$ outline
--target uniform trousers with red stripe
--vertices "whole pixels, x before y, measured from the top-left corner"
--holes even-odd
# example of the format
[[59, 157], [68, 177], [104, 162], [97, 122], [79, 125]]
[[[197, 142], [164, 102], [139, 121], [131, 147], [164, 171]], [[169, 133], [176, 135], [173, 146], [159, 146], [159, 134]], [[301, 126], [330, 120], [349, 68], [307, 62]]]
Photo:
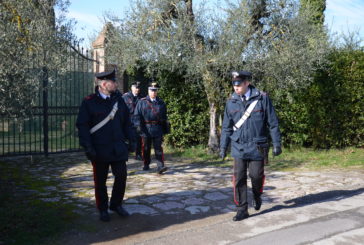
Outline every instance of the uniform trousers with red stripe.
[[153, 142], [153, 144], [154, 150], [156, 159], [162, 163], [164, 163], [164, 157], [162, 145], [163, 140], [163, 136], [159, 136], [157, 137], [142, 137], [142, 157], [144, 162], [144, 166], [149, 166], [149, 165], [151, 161], [151, 146]]
[[265, 178], [264, 173], [264, 165], [263, 161], [258, 161], [246, 160], [234, 158], [234, 164], [233, 183], [234, 197], [234, 201], [238, 210], [244, 210], [244, 211], [248, 209], [248, 205], [247, 182], [247, 172], [249, 169], [249, 176], [251, 179], [252, 186], [252, 190], [254, 197], [260, 197], [263, 191], [263, 186]]
[[95, 187], [95, 195], [97, 208], [101, 211], [103, 210], [107, 210], [109, 206], [108, 203], [108, 196], [106, 183], [109, 170], [110, 165], [111, 169], [114, 176], [114, 181], [111, 198], [110, 199], [110, 207], [114, 208], [120, 206], [124, 197], [126, 185], [127, 173], [127, 169], [125, 161], [121, 161], [105, 162], [98, 161], [96, 162], [92, 162], [93, 168]]

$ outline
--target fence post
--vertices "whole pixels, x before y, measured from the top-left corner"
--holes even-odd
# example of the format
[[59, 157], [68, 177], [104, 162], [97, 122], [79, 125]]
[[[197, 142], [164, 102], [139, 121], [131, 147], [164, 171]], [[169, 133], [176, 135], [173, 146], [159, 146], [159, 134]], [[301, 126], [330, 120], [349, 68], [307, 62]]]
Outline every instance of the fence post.
[[42, 76], [43, 74], [42, 81], [43, 102], [43, 148], [45, 156], [47, 157], [49, 152], [48, 143], [49, 139], [48, 130], [49, 132], [48, 123], [48, 71], [47, 67], [44, 66], [42, 69]]

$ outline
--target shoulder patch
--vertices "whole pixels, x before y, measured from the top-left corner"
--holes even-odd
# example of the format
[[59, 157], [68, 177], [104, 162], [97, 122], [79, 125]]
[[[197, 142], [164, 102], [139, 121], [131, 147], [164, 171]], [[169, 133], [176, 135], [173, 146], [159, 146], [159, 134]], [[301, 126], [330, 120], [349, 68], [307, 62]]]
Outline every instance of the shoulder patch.
[[96, 95], [97, 94], [93, 94], [89, 95], [84, 98], [85, 100], [89, 100], [95, 97]]

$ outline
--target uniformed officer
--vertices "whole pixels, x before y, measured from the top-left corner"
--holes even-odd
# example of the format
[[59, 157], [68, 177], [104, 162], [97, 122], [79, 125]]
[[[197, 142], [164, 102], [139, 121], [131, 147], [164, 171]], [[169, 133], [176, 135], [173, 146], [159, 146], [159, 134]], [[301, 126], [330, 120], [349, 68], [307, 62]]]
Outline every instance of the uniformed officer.
[[135, 122], [134, 115], [135, 108], [137, 104], [137, 103], [141, 98], [140, 93], [140, 89], [141, 83], [138, 81], [131, 83], [131, 91], [128, 92], [123, 95], [123, 98], [129, 110], [131, 121], [133, 125], [135, 138], [136, 145], [135, 158], [137, 160], [142, 160], [141, 153], [141, 139], [140, 135], [136, 132]]
[[228, 100], [226, 104], [224, 115], [220, 145], [220, 156], [223, 160], [226, 155], [226, 150], [231, 141], [231, 154], [234, 159], [234, 168], [233, 179], [234, 199], [237, 209], [237, 214], [232, 218], [235, 222], [249, 217], [248, 209], [247, 190], [247, 169], [249, 169], [249, 176], [252, 182], [253, 204], [255, 209], [259, 210], [262, 203], [261, 196], [265, 179], [264, 170], [264, 160], [268, 154], [268, 134], [270, 133], [273, 145], [273, 156], [281, 155], [281, 140], [278, 121], [274, 108], [269, 98], [266, 93], [260, 91], [250, 84], [252, 76], [251, 72], [243, 71], [232, 73], [232, 84], [235, 91]]
[[[103, 221], [109, 221], [110, 217], [108, 212], [108, 208], [123, 217], [128, 216], [128, 212], [121, 206], [125, 191], [127, 174], [126, 162], [128, 159], [128, 148], [126, 141], [133, 145], [132, 138], [133, 140], [132, 129], [128, 109], [123, 99], [121, 94], [117, 89], [117, 85], [115, 81], [115, 69], [114, 71], [98, 73], [95, 75], [97, 79], [97, 86], [94, 93], [84, 98], [80, 107], [76, 125], [78, 129], [80, 145], [85, 149], [86, 155], [92, 163], [94, 175], [96, 204], [100, 212], [100, 219]], [[110, 201], [110, 206], [107, 191], [106, 182], [110, 165], [115, 178]]]
[[135, 117], [135, 123], [137, 130], [140, 134], [142, 138], [142, 155], [144, 163], [143, 170], [148, 170], [151, 168], [149, 167], [151, 160], [151, 144], [153, 143], [156, 158], [158, 161], [157, 171], [160, 175], [168, 169], [164, 164], [164, 157], [162, 145], [163, 139], [164, 134], [168, 133], [168, 129], [167, 114], [166, 106], [162, 99], [157, 96], [159, 86], [156, 82], [152, 82], [148, 88], [148, 96], [141, 99], [138, 103], [134, 113]]

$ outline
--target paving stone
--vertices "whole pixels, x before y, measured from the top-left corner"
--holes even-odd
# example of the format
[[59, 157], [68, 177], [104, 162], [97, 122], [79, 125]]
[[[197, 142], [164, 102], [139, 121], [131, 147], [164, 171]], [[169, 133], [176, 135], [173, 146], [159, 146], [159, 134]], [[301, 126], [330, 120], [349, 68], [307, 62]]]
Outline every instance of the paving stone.
[[[155, 174], [156, 163], [152, 164], [152, 170], [148, 172], [140, 170], [142, 166], [141, 162], [130, 159], [128, 163], [128, 172], [127, 187], [124, 200], [124, 206], [129, 213], [137, 213], [145, 215], [172, 214], [188, 212], [190, 216], [210, 211], [219, 213], [234, 212], [236, 208], [232, 199], [233, 194], [232, 185], [232, 166], [222, 168], [214, 166], [192, 164], [187, 162], [165, 162], [169, 169], [164, 175]], [[94, 213], [98, 215], [95, 204], [93, 173], [92, 167], [81, 153], [69, 153], [66, 157], [61, 155], [43, 159], [39, 157], [32, 157], [32, 164], [23, 165], [24, 157], [11, 158], [10, 161], [20, 166], [38, 179], [55, 182], [55, 185], [43, 188], [44, 192], [25, 190], [26, 186], [17, 186], [18, 193], [28, 192], [39, 196], [40, 201], [72, 203], [79, 205], [82, 210], [77, 212]], [[264, 204], [281, 204], [292, 199], [333, 190], [356, 190], [364, 187], [363, 176], [364, 170], [350, 170], [344, 171], [327, 170], [323, 171], [302, 171], [292, 172], [266, 171], [266, 181], [262, 198]], [[111, 194], [114, 177], [110, 171], [107, 182], [109, 198]], [[249, 192], [248, 198], [250, 205], [251, 193], [251, 181], [247, 180]]]
[[191, 206], [184, 209], [187, 210], [189, 212], [191, 213], [189, 214], [194, 214], [207, 212], [211, 209], [210, 208], [209, 206]]
[[40, 198], [40, 200], [47, 202], [56, 202], [60, 201], [61, 197], [51, 197], [49, 198]]
[[185, 205], [181, 203], [177, 202], [167, 201], [168, 202], [153, 204], [153, 206], [159, 209], [164, 210], [179, 209], [184, 208]]
[[193, 197], [194, 198], [190, 198], [183, 200], [183, 203], [187, 205], [198, 205], [203, 203], [207, 201], [206, 200], [201, 198], [197, 198]]
[[211, 192], [213, 193], [209, 193], [203, 196], [203, 198], [214, 201], [219, 200], [223, 200], [229, 198], [228, 196], [219, 192]]
[[155, 215], [159, 213], [154, 209], [150, 207], [145, 205], [133, 204], [127, 204], [122, 206], [131, 214], [137, 213], [141, 214], [150, 215]]

